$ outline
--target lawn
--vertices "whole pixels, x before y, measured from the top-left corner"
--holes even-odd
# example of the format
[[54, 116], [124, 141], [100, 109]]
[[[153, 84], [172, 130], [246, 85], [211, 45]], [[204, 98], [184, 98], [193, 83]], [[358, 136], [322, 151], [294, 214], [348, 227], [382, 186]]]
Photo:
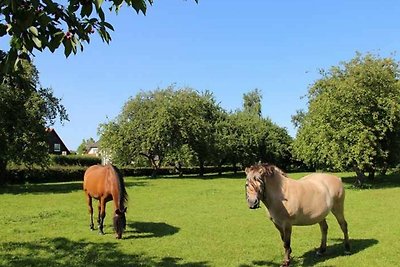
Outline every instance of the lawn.
[[[105, 236], [89, 231], [89, 219], [84, 195], [79, 182], [51, 184], [19, 185], [5, 187], [0, 190], [0, 266], [196, 266], [279, 266], [283, 257], [283, 248], [277, 230], [266, 217], [265, 209], [249, 210], [245, 198], [244, 175], [198, 178], [160, 178], [156, 179], [125, 177], [129, 199], [127, 218], [127, 230], [122, 240], [115, 240], [111, 224], [113, 204], [108, 202], [105, 223]], [[353, 254], [345, 256], [342, 241], [342, 234], [333, 216], [329, 215], [327, 220], [329, 226], [327, 254], [322, 257], [315, 256], [315, 248], [319, 245], [320, 235], [319, 226], [294, 227], [292, 237], [292, 253], [294, 266], [375, 266], [384, 265], [397, 266], [400, 259], [399, 224], [400, 176], [378, 177], [377, 182], [369, 189], [355, 189], [351, 186], [353, 179], [351, 173], [339, 173], [346, 185], [346, 213]], [[290, 174], [297, 179], [303, 174]]]

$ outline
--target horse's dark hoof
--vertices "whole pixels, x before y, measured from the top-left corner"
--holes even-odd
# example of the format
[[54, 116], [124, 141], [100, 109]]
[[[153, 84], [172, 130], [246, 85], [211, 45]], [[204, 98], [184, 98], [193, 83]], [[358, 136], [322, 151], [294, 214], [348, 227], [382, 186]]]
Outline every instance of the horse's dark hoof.
[[102, 231], [99, 231], [99, 235], [104, 235], [106, 234]]
[[290, 265], [290, 260], [284, 260], [281, 266], [279, 267], [289, 267]]

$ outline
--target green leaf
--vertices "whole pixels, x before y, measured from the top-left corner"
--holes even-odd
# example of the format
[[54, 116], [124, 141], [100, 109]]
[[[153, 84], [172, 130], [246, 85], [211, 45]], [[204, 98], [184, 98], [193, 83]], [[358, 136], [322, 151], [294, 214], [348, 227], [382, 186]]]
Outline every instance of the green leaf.
[[114, 28], [113, 27], [110, 23], [104, 22], [102, 24], [109, 29], [113, 31], [114, 31]]
[[48, 45], [49, 48], [51, 52], [54, 52], [60, 45], [64, 37], [65, 33], [61, 31], [54, 33]]
[[96, 10], [100, 9], [102, 4], [103, 4], [104, 0], [95, 0], [96, 9], [98, 9]]
[[80, 13], [82, 17], [87, 16], [88, 18], [91, 14], [93, 9], [93, 6], [91, 2], [89, 2], [87, 3], [82, 6], [81, 13]]
[[36, 47], [36, 48], [41, 49], [42, 47], [42, 43], [40, 39], [35, 36], [33, 38], [32, 36], [32, 41], [33, 41]]
[[[105, 15], [102, 9], [100, 8], [101, 9], [97, 9], [97, 14], [98, 12], [99, 17], [101, 20], [102, 21], [106, 20], [105, 19]], [[94, 19], [89, 20], [91, 21]]]
[[33, 26], [31, 26], [30, 28], [29, 26], [29, 31], [35, 36], [37, 37], [39, 34], [37, 28]]
[[65, 37], [63, 43], [65, 48], [64, 53], [67, 58], [71, 53], [72, 51], [72, 43], [71, 39], [67, 39]]
[[138, 14], [140, 11], [144, 14], [146, 14], [146, 8], [147, 10], [146, 2], [144, 1], [131, 1], [132, 6], [136, 11]]

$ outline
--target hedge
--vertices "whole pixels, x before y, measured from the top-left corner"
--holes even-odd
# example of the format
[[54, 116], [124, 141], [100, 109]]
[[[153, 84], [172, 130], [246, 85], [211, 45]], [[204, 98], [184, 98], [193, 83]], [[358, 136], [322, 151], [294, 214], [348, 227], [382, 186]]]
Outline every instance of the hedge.
[[[47, 168], [42, 168], [36, 167], [32, 168], [20, 167], [12, 167], [7, 170], [7, 182], [12, 184], [31, 183], [43, 183], [58, 182], [79, 181], [83, 180], [84, 173], [87, 168], [86, 166], [62, 166], [51, 166]], [[124, 176], [152, 176], [154, 171], [152, 168], [137, 168], [121, 167], [120, 170]], [[232, 167], [224, 167], [220, 168], [216, 167], [204, 167], [204, 174], [217, 173], [221, 170], [223, 172], [232, 172], [234, 171]], [[162, 168], [157, 171], [157, 175], [163, 176], [170, 175], [178, 175], [174, 167], [167, 167], [166, 168]], [[182, 173], [186, 175], [194, 174], [194, 175], [199, 173], [199, 167], [189, 167], [187, 168], [182, 168]]]
[[101, 164], [101, 159], [97, 157], [93, 156], [83, 155], [51, 155], [51, 165], [72, 166], [76, 166], [74, 165], [81, 166], [89, 166], [99, 164]]

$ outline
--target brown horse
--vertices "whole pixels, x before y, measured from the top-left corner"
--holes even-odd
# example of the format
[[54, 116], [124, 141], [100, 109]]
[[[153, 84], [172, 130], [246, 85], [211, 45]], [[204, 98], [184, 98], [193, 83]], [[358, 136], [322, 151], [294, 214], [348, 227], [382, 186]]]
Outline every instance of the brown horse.
[[344, 217], [344, 206], [345, 192], [340, 178], [333, 175], [321, 173], [316, 173], [305, 176], [299, 180], [295, 180], [288, 178], [286, 174], [276, 166], [268, 164], [258, 164], [246, 169], [246, 195], [248, 204], [250, 209], [259, 208], [261, 200], [267, 208], [271, 220], [279, 231], [284, 246], [285, 252], [284, 260], [282, 266], [289, 266], [291, 250], [291, 234], [293, 225], [310, 225], [319, 223], [322, 235], [320, 247], [317, 251], [317, 255], [322, 255], [326, 249], [327, 234], [328, 226], [325, 219], [330, 211], [334, 214], [344, 234], [344, 242], [346, 254], [350, 251], [347, 223]]
[[99, 200], [98, 211], [98, 228], [100, 234], [104, 234], [103, 227], [107, 202], [113, 200], [115, 209], [113, 221], [114, 229], [116, 233], [116, 238], [120, 239], [126, 226], [126, 219], [125, 214], [128, 195], [126, 191], [123, 178], [119, 170], [114, 166], [109, 164], [104, 166], [100, 165], [95, 165], [88, 168], [85, 173], [83, 187], [87, 200], [90, 216], [90, 229], [94, 231], [93, 215], [92, 198]]

